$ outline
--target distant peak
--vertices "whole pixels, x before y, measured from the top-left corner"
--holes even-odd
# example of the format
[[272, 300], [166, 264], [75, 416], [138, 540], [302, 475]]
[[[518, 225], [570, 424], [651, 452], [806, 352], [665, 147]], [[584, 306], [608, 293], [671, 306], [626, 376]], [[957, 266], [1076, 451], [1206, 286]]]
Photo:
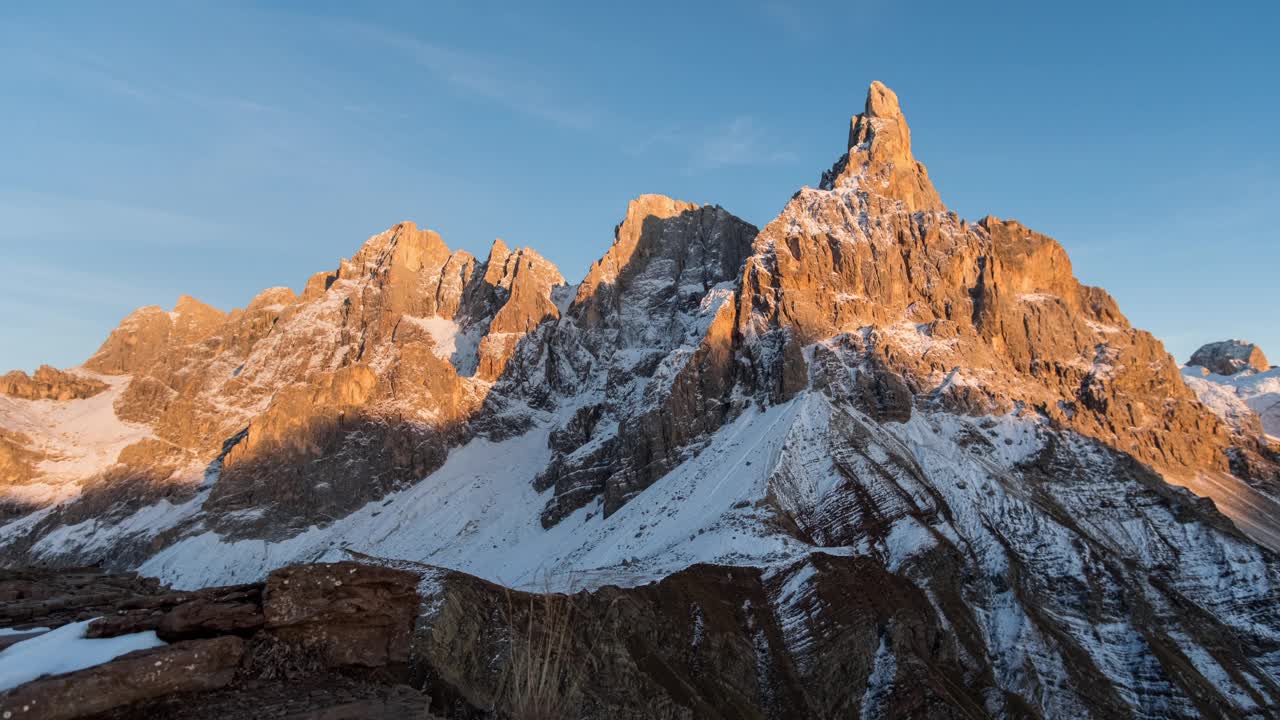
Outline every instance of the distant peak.
[[1246, 369], [1252, 369], [1259, 372], [1263, 372], [1269, 369], [1270, 365], [1262, 350], [1256, 345], [1239, 339], [1231, 339], [1206, 344], [1197, 349], [1189, 360], [1188, 365], [1203, 367], [1216, 374], [1223, 375], [1232, 375]]
[[191, 313], [225, 315], [222, 311], [199, 300], [189, 295], [184, 294], [179, 296], [174, 307], [174, 312], [180, 315], [185, 315]]
[[626, 216], [619, 231], [630, 226], [639, 226], [646, 218], [653, 217], [664, 219], [674, 217], [688, 211], [696, 210], [700, 207], [695, 203], [682, 201], [660, 194], [642, 194], [633, 199], [628, 205]]

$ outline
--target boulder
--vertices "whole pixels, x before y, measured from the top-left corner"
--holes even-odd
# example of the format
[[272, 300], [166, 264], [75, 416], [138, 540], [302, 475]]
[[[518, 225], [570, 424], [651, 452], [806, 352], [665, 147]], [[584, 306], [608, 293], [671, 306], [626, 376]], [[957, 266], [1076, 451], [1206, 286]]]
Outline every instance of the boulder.
[[155, 629], [160, 638], [169, 642], [204, 637], [224, 635], [250, 635], [264, 626], [264, 617], [261, 606], [250, 597], [223, 600], [199, 599], [178, 606], [163, 616]]
[[318, 651], [330, 666], [352, 665], [375, 667], [408, 661], [411, 637], [418, 606], [417, 575], [410, 572], [350, 562], [285, 567], [272, 573], [267, 582], [263, 605], [267, 630], [282, 640]]
[[87, 627], [85, 633], [85, 638], [109, 638], [136, 633], [156, 630], [165, 616], [162, 611], [156, 610], [136, 609], [138, 610], [122, 610], [116, 615], [98, 618]]

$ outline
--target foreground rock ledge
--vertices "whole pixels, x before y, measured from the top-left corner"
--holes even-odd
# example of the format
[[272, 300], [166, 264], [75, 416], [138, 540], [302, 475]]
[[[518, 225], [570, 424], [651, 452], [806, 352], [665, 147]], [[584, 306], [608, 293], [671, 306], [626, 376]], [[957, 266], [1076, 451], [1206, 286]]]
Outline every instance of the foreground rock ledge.
[[[359, 671], [399, 665], [403, 677], [418, 608], [418, 574], [384, 567], [345, 562], [284, 568], [271, 574], [265, 583], [178, 593], [128, 575], [107, 575], [88, 569], [73, 571], [8, 571], [0, 583], [23, 609], [7, 618], [54, 627], [95, 615], [103, 617], [89, 626], [86, 636], [100, 638], [153, 630], [172, 645], [130, 653], [94, 667], [28, 682], [0, 696], [0, 717], [47, 720], [99, 717], [185, 717], [221, 706], [233, 717], [292, 717], [296, 711], [326, 710], [325, 718], [425, 717], [427, 699], [421, 693], [385, 680], [371, 691]], [[310, 679], [310, 689], [290, 687], [297, 678]], [[269, 714], [257, 706], [259, 698], [275, 709]], [[358, 668], [355, 678], [340, 675], [347, 668]], [[208, 692], [226, 689], [224, 697], [207, 696]], [[166, 707], [147, 709], [146, 703], [155, 701]]]
[[213, 639], [188, 641], [164, 647], [130, 653], [107, 663], [64, 675], [35, 680], [15, 689], [0, 700], [0, 717], [36, 720], [68, 720], [85, 717], [118, 707], [171, 694], [207, 691], [224, 687], [231, 682], [244, 654], [245, 642], [237, 637], [225, 636]]

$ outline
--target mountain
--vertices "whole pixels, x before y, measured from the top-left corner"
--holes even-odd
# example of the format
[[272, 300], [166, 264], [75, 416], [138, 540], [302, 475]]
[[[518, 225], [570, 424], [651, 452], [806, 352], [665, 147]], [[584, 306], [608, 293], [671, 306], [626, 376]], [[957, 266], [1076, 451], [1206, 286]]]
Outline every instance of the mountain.
[[[1254, 425], [1219, 416], [1153, 335], [1132, 326], [1106, 291], [1079, 283], [1060, 244], [1009, 219], [965, 220], [946, 208], [912, 149], [910, 130], [895, 93], [874, 82], [840, 157], [815, 188], [801, 188], [763, 229], [719, 209], [647, 194], [632, 201], [605, 254], [575, 287], [538, 253], [496, 242], [483, 262], [408, 222], [373, 237], [335, 270], [313, 274], [301, 294], [274, 287], [227, 315], [186, 297], [171, 312], [147, 307], [129, 316], [73, 378], [96, 393], [50, 400], [7, 391], [0, 401], [4, 511], [0, 555], [7, 566], [92, 564], [154, 576], [181, 588], [256, 582], [281, 566], [367, 555], [457, 570], [423, 616], [441, 658], [484, 656], [487, 646], [447, 647], [445, 608], [490, 606], [496, 587], [586, 591], [593, 614], [624, 600], [635, 609], [632, 640], [609, 646], [617, 673], [595, 676], [597, 703], [620, 718], [648, 697], [695, 717], [729, 702], [743, 717], [930, 716], [1265, 717], [1280, 710], [1280, 478], [1275, 447]], [[476, 663], [445, 672], [452, 687], [480, 708]], [[708, 662], [715, 689], [679, 685]], [[704, 631], [721, 643], [703, 651]]]
[[1203, 403], [1217, 414], [1240, 434], [1246, 437], [1261, 437], [1270, 444], [1280, 443], [1280, 367], [1270, 366], [1260, 347], [1236, 339], [1207, 344], [1196, 351], [1183, 369], [1184, 379]]

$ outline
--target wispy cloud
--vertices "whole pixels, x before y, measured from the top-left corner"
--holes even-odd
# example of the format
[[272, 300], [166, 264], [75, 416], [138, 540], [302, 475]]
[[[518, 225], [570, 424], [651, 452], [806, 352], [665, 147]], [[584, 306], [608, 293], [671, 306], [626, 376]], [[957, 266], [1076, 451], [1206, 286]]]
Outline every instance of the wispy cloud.
[[[131, 72], [94, 54], [67, 48], [51, 39], [50, 42], [14, 50], [18, 55], [19, 64], [30, 71], [39, 73], [57, 83], [68, 83], [91, 91], [128, 99], [153, 108], [187, 107], [204, 111], [259, 115], [267, 113], [285, 114], [284, 107], [233, 94], [198, 93], [185, 88], [175, 87], [146, 72]], [[56, 48], [57, 52], [50, 52], [45, 48]], [[42, 36], [36, 32], [36, 39]]]
[[712, 128], [696, 129], [673, 127], [665, 128], [636, 139], [624, 146], [623, 151], [633, 157], [641, 157], [653, 152], [666, 152], [684, 156], [684, 172], [691, 174], [715, 171], [735, 167], [760, 166], [791, 162], [797, 157], [794, 153], [777, 145], [752, 117], [742, 114]]
[[137, 304], [137, 297], [164, 297], [171, 301], [177, 296], [170, 288], [147, 288], [135, 277], [124, 277], [115, 272], [77, 269], [64, 262], [53, 264], [34, 259], [17, 258], [7, 265], [8, 280], [0, 291], [0, 307], [45, 307], [72, 308], [128, 306]]
[[715, 170], [738, 166], [774, 164], [793, 161], [797, 158], [794, 153], [777, 147], [768, 141], [765, 134], [748, 115], [735, 118], [725, 127], [705, 138], [696, 149], [689, 167], [691, 171]]
[[369, 41], [395, 50], [445, 83], [459, 91], [567, 129], [586, 130], [598, 125], [600, 113], [597, 108], [561, 97], [537, 71], [501, 59], [457, 50], [401, 33], [361, 24], [352, 25], [351, 32], [362, 36]]
[[30, 242], [37, 238], [49, 239], [82, 236], [87, 232], [109, 237], [126, 238], [138, 246], [159, 246], [176, 247], [197, 245], [212, 237], [220, 237], [228, 233], [228, 229], [218, 222], [170, 210], [135, 204], [121, 203], [103, 199], [78, 197], [61, 194], [0, 190], [0, 215], [6, 219], [0, 227], [0, 241], [16, 243]]

